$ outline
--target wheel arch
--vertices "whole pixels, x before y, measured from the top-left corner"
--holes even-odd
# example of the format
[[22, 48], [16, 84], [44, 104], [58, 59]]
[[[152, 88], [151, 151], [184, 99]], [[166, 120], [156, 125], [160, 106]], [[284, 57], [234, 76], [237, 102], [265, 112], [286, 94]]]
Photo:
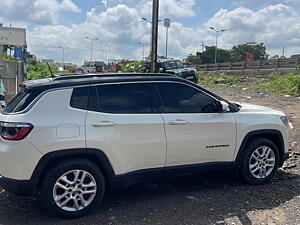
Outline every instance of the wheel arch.
[[45, 178], [46, 173], [55, 165], [65, 160], [77, 158], [83, 158], [89, 160], [95, 164], [102, 172], [107, 183], [110, 183], [115, 174], [109, 160], [103, 151], [96, 149], [68, 149], [64, 150], [54, 151], [44, 155], [38, 163], [30, 179], [33, 183], [34, 187], [33, 188], [32, 195], [36, 194], [37, 190], [40, 188], [42, 183]]
[[238, 172], [240, 167], [245, 151], [246, 153], [246, 148], [249, 143], [253, 140], [257, 138], [265, 138], [273, 142], [276, 146], [279, 152], [279, 158], [280, 156], [279, 163], [280, 168], [282, 166], [284, 162], [285, 154], [284, 139], [282, 134], [279, 130], [269, 129], [265, 129], [261, 130], [257, 130], [249, 132], [244, 138], [241, 145], [240, 146], [238, 153], [236, 157], [235, 162], [238, 166]]

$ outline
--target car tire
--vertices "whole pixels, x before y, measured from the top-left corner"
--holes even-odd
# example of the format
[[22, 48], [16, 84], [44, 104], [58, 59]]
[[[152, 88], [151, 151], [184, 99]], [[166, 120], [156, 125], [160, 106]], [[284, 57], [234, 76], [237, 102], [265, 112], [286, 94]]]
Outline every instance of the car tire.
[[49, 214], [53, 216], [67, 219], [80, 217], [85, 215], [97, 206], [98, 203], [102, 200], [105, 189], [105, 182], [103, 174], [97, 166], [91, 161], [84, 159], [71, 159], [68, 161], [59, 163], [50, 169], [46, 175], [42, 185], [42, 193], [43, 203]]
[[279, 166], [279, 153], [278, 149], [275, 144], [271, 141], [263, 138], [259, 138], [250, 143], [246, 148], [246, 151], [243, 158], [242, 163], [242, 176], [245, 181], [250, 184], [258, 185], [260, 184], [264, 184], [268, 182], [273, 178], [277, 171]]

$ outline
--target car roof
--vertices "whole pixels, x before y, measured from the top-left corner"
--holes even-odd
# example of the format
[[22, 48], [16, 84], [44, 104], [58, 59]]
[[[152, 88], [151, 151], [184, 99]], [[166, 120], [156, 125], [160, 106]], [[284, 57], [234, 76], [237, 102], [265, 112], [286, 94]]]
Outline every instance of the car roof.
[[109, 83], [132, 82], [147, 81], [151, 82], [152, 81], [179, 81], [187, 83], [192, 83], [186, 80], [170, 74], [156, 73], [103, 73], [101, 74], [91, 73], [89, 74], [80, 74], [82, 75], [74, 74], [69, 74], [61, 76], [56, 76], [49, 78], [30, 81], [26, 81], [21, 84], [20, 83], [20, 87], [28, 89], [37, 89], [41, 91], [49, 89], [77, 86], [94, 84]]

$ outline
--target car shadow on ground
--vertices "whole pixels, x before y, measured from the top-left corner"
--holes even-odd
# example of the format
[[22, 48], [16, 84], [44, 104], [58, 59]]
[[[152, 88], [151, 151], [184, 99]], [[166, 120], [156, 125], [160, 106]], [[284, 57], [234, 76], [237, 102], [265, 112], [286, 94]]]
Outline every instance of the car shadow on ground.
[[170, 225], [181, 224], [226, 224], [227, 219], [235, 217], [244, 225], [248, 225], [252, 224], [248, 214], [252, 211], [273, 209], [299, 195], [300, 195], [300, 180], [299, 175], [291, 174], [281, 171], [271, 183], [265, 185], [251, 186], [233, 178], [232, 174], [226, 173], [210, 173], [193, 176], [171, 178], [160, 181], [135, 185], [122, 190], [110, 192], [106, 194], [101, 205], [91, 214], [85, 217], [74, 220], [60, 220], [48, 216], [42, 206], [40, 200], [36, 199], [16, 197], [5, 192], [0, 193], [0, 224], [166, 224]]

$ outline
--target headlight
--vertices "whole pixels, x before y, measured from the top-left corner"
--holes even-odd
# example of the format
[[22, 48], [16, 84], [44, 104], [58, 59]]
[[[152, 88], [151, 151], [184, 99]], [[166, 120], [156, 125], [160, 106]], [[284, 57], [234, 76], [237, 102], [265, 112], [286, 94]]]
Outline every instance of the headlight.
[[280, 118], [284, 124], [288, 127], [289, 127], [289, 122], [287, 117], [285, 116], [284, 116], [280, 117]]

